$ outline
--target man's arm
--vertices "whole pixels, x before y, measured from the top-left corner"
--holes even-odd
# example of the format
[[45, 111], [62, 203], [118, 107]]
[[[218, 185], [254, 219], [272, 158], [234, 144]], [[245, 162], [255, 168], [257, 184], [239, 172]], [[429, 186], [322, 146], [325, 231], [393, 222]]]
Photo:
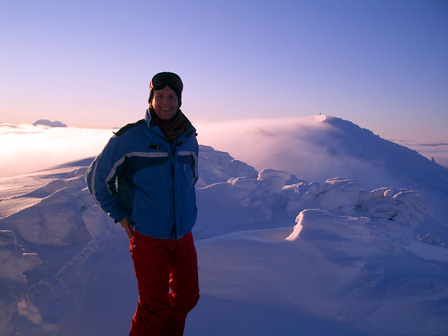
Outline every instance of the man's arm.
[[125, 154], [117, 137], [113, 136], [110, 140], [102, 152], [91, 164], [86, 174], [86, 181], [88, 188], [94, 199], [106, 213], [108, 213], [116, 222], [120, 222], [126, 215], [119, 205], [117, 191], [115, 185], [116, 178], [122, 171], [125, 158]]

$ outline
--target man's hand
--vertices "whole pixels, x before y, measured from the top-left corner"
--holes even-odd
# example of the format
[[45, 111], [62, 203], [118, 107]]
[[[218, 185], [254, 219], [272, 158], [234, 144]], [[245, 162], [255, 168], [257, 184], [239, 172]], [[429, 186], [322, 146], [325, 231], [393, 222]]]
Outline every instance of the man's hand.
[[121, 225], [125, 230], [130, 240], [133, 237], [134, 233], [134, 229], [127, 219], [125, 218], [123, 218], [120, 222]]

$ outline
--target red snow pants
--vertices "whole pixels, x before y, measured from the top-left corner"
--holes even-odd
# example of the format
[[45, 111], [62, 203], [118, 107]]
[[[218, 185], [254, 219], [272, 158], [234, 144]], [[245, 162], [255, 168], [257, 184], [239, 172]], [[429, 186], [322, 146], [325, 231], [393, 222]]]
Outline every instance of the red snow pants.
[[139, 299], [136, 311], [132, 321], [130, 336], [182, 336], [188, 312], [192, 310], [198, 302], [199, 296], [197, 256], [191, 232], [179, 239], [172, 240], [151, 238], [135, 232], [130, 244], [130, 249], [138, 285]]

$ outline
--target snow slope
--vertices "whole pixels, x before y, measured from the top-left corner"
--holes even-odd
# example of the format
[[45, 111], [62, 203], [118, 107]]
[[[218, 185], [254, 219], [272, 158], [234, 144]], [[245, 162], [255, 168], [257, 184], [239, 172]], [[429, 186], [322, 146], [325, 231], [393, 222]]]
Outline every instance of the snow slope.
[[[444, 335], [448, 332], [448, 229], [448, 170], [404, 147], [388, 142], [349, 122], [336, 118], [317, 116], [307, 129], [299, 128], [296, 136], [302, 142], [313, 143], [316, 158], [308, 162], [292, 150], [284, 167], [300, 159], [300, 169], [281, 169], [273, 164], [273, 151], [267, 151], [258, 159], [271, 165], [259, 170], [205, 145], [200, 148], [200, 179], [197, 190], [199, 214], [194, 232], [200, 268], [201, 300], [188, 319], [185, 335]], [[137, 300], [137, 290], [126, 235], [94, 203], [85, 187], [84, 174], [91, 158], [28, 174], [0, 180], [0, 335], [122, 335], [127, 333]], [[307, 180], [299, 171], [313, 171], [318, 160], [328, 164], [315, 172], [315, 180]]]
[[[446, 191], [448, 187], [445, 168], [432, 161], [426, 159], [415, 151], [390, 141], [384, 140], [370, 131], [343, 119], [324, 115], [319, 115], [306, 118], [297, 118], [273, 120], [250, 120], [241, 125], [230, 122], [199, 131], [199, 137], [202, 142], [230, 153], [233, 157], [242, 160], [260, 170], [268, 168], [287, 171], [292, 173], [304, 180], [322, 182], [335, 176], [354, 179], [364, 188], [372, 189], [385, 186], [400, 188], [414, 186], [428, 185], [437, 190]], [[232, 136], [224, 136], [231, 130]], [[432, 174], [421, 174], [429, 170]]]

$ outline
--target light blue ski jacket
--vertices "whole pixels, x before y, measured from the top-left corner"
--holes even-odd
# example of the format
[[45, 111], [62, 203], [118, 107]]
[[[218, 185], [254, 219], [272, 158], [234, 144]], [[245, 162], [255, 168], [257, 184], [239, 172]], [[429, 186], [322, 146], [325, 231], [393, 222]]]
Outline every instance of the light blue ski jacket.
[[96, 202], [117, 222], [125, 218], [134, 225], [137, 232], [154, 238], [171, 239], [179, 238], [190, 232], [196, 222], [197, 212], [196, 203], [195, 184], [198, 178], [197, 160], [198, 156], [198, 146], [195, 129], [189, 122], [183, 134], [170, 143], [164, 136], [159, 127], [152, 124], [149, 111], [147, 111], [144, 119], [124, 127], [111, 138], [101, 153], [95, 159], [90, 166], [86, 174], [86, 180], [88, 188]]

